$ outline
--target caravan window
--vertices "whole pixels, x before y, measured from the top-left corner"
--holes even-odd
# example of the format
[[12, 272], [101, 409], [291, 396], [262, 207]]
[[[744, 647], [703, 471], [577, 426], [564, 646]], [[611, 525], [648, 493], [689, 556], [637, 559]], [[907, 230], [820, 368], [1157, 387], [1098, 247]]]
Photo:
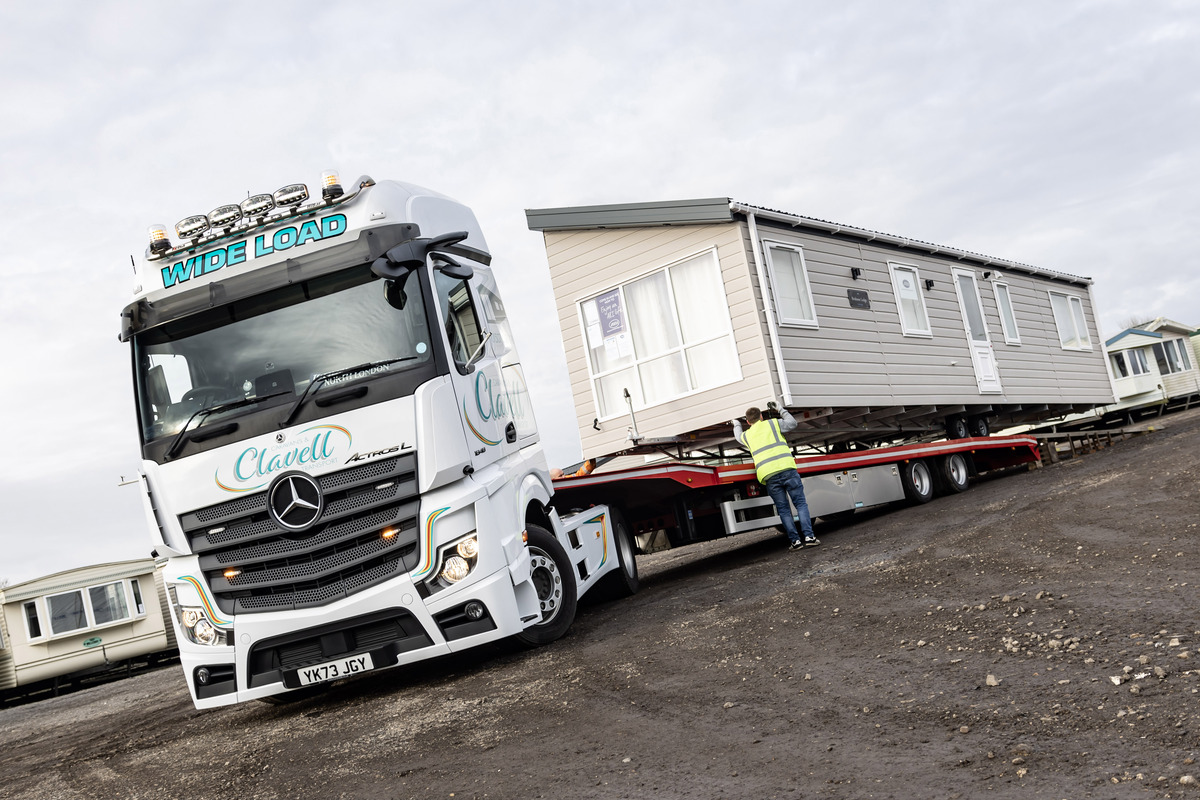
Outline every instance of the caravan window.
[[101, 625], [129, 618], [130, 613], [123, 582], [119, 582], [100, 586], [92, 587], [88, 590], [94, 624]]
[[918, 267], [888, 262], [903, 334], [930, 337], [932, 333], [922, 293]]
[[1140, 375], [1149, 373], [1148, 362], [1144, 349], [1131, 350], [1127, 352], [1130, 370], [1135, 375]]
[[1092, 349], [1083, 309], [1082, 300], [1077, 296], [1053, 292], [1049, 292], [1051, 305], [1062, 348], [1076, 350]]
[[1186, 348], [1186, 344], [1181, 338], [1158, 343], [1153, 343], [1152, 348], [1161, 374], [1172, 374], [1192, 369]]
[[723, 284], [715, 249], [680, 261], [580, 302], [579, 307], [597, 411], [600, 419], [626, 414], [625, 391], [629, 393], [634, 409], [646, 408], [697, 391], [740, 380], [741, 376]]
[[764, 242], [778, 320], [782, 324], [816, 327], [818, 323], [802, 250], [796, 246]]
[[1129, 371], [1126, 365], [1124, 353], [1118, 352], [1111, 355], [1110, 359], [1112, 367], [1112, 373], [1115, 378], [1124, 378], [1129, 376]]
[[47, 596], [46, 601], [50, 619], [51, 633], [55, 635], [67, 633], [89, 627], [81, 589], [70, 592]]
[[1006, 344], [1020, 344], [1020, 337], [1013, 308], [1008, 284], [1000, 282], [994, 282], [993, 287], [996, 301], [1000, 314], [1001, 325]]
[[30, 640], [41, 638], [43, 636], [38, 609], [36, 602], [32, 601], [24, 603], [24, 612], [28, 636]]

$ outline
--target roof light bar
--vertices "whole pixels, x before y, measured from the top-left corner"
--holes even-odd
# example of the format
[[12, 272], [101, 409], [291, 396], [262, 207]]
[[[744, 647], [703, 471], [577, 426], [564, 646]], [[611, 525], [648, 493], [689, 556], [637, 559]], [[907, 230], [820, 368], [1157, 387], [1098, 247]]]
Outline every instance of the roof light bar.
[[228, 204], [217, 207], [208, 214], [208, 219], [213, 228], [223, 228], [227, 231], [239, 222], [243, 215], [241, 207], [235, 204]]
[[266, 216], [275, 206], [274, 198], [269, 194], [257, 194], [249, 197], [240, 203], [240, 207], [243, 213], [248, 217], [256, 217], [261, 218]]
[[180, 239], [198, 239], [203, 233], [209, 229], [209, 221], [207, 217], [203, 215], [194, 215], [183, 219], [175, 224], [175, 230]]
[[282, 187], [274, 193], [273, 198], [276, 206], [282, 208], [297, 206], [309, 197], [308, 190], [306, 185], [302, 183], [297, 183]]

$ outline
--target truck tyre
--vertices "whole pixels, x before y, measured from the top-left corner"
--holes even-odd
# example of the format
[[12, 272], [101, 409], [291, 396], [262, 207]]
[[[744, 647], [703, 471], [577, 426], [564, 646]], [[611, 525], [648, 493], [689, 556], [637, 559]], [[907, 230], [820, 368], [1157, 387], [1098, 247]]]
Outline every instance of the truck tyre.
[[971, 437], [987, 437], [989, 434], [989, 426], [986, 417], [981, 416], [971, 417], [968, 423], [968, 429]]
[[938, 482], [943, 493], [950, 494], [964, 492], [968, 487], [970, 469], [966, 457], [960, 453], [952, 453], [937, 459], [937, 474]]
[[932, 472], [928, 464], [922, 460], [911, 460], [900, 465], [900, 476], [906, 498], [913, 504], [922, 504], [928, 502], [933, 496], [934, 481]]
[[597, 585], [600, 598], [608, 600], [618, 599], [630, 596], [639, 591], [640, 581], [635, 556], [635, 548], [632, 534], [621, 512], [616, 508], [610, 507], [609, 511], [613, 532], [614, 545], [618, 564], [617, 568], [604, 576]]
[[566, 633], [574, 618], [578, 601], [577, 588], [573, 567], [564, 549], [553, 535], [541, 527], [530, 524], [527, 528], [528, 538], [527, 545], [531, 562], [532, 581], [538, 594], [542, 617], [541, 621], [516, 634], [516, 639], [527, 646], [532, 647], [544, 645], [559, 639]]
[[959, 439], [968, 438], [969, 434], [967, 424], [965, 419], [961, 417], [948, 417], [945, 421], [946, 435], [948, 439]]

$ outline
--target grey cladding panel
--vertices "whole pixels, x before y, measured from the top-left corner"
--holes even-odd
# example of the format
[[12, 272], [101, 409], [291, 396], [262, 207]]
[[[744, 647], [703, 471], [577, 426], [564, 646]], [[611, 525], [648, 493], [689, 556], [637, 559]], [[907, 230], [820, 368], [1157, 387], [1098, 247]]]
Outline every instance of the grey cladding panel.
[[568, 230], [575, 229], [671, 225], [704, 224], [733, 221], [729, 198], [708, 198], [679, 201], [548, 208], [526, 210], [528, 228], [532, 230]]

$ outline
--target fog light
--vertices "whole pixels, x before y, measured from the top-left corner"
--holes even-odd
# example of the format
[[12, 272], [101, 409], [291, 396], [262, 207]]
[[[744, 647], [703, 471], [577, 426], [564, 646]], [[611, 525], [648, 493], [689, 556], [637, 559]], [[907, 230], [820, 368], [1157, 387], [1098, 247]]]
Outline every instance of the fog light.
[[274, 198], [269, 194], [259, 194], [249, 197], [240, 203], [240, 207], [243, 213], [248, 217], [265, 217], [274, 207]]
[[209, 213], [208, 217], [210, 224], [214, 227], [220, 227], [227, 230], [240, 221], [243, 213], [241, 207], [235, 204], [229, 204], [220, 206]]
[[466, 560], [458, 556], [452, 556], [445, 561], [441, 577], [450, 582], [455, 583], [460, 581], [468, 575], [470, 567]]
[[477, 537], [470, 537], [459, 542], [456, 548], [458, 554], [465, 559], [471, 559], [477, 557], [479, 550]]
[[206, 685], [209, 683], [211, 676], [210, 672], [207, 667], [199, 667], [195, 674], [197, 683], [201, 685]]
[[274, 202], [277, 207], [288, 207], [298, 205], [308, 198], [308, 191], [305, 184], [300, 183], [284, 186], [275, 192], [273, 198]]
[[479, 601], [471, 601], [465, 605], [464, 610], [466, 616], [472, 620], [479, 620], [484, 616], [485, 612], [484, 606]]
[[180, 239], [196, 239], [209, 229], [209, 221], [206, 215], [195, 215], [186, 218], [176, 223], [175, 228], [176, 232]]

